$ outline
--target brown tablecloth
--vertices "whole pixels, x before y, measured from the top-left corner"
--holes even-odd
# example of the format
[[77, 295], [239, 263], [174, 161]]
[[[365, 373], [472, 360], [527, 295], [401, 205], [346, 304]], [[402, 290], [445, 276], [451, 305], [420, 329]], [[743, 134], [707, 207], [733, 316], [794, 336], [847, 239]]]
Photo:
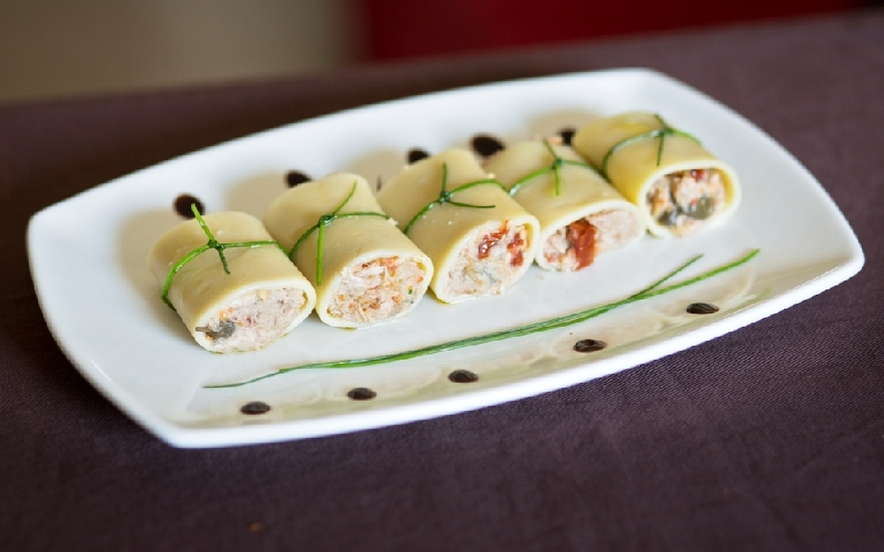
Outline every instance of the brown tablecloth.
[[[0, 548], [7, 550], [674, 550], [884, 550], [884, 234], [884, 11], [613, 41], [362, 68], [307, 78], [0, 107], [0, 259]], [[41, 316], [29, 273], [24, 242], [26, 221], [38, 209], [118, 176], [219, 141], [346, 107], [428, 91], [511, 78], [624, 66], [651, 67], [691, 84], [749, 117], [793, 153], [824, 185], [856, 231], [867, 255], [865, 270], [846, 283], [772, 317], [693, 349], [614, 375], [552, 393], [460, 415], [358, 433], [277, 444], [204, 450], [178, 450], [160, 442], [117, 410], [81, 377], [54, 343]]]

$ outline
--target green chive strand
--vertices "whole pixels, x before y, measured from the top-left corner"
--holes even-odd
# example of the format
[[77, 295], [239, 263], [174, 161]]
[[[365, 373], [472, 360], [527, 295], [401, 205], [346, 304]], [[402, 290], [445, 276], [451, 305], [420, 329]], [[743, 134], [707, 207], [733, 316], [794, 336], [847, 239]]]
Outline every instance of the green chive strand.
[[403, 229], [403, 233], [407, 234], [414, 224], [436, 205], [440, 205], [448, 203], [455, 206], [462, 207], [484, 209], [488, 209], [496, 207], [496, 205], [477, 205], [458, 202], [451, 199], [454, 194], [476, 186], [489, 184], [499, 186], [505, 193], [507, 190], [501, 183], [494, 179], [482, 179], [465, 183], [450, 191], [447, 190], [448, 169], [447, 164], [443, 163], [442, 168], [442, 174], [440, 191], [439, 196], [421, 209], [414, 216], [406, 225]]
[[374, 212], [365, 212], [339, 213], [340, 210], [348, 203], [355, 193], [358, 181], [354, 181], [350, 191], [343, 201], [331, 212], [320, 216], [316, 224], [307, 229], [299, 238], [287, 253], [289, 259], [293, 259], [294, 253], [311, 234], [315, 231], [317, 232], [317, 255], [315, 271], [316, 284], [321, 286], [322, 280], [322, 275], [325, 227], [340, 218], [348, 218], [360, 216], [375, 216], [389, 220], [389, 216], [382, 213]]
[[667, 282], [699, 260], [702, 256], [697, 256], [684, 263], [649, 286], [623, 299], [567, 315], [533, 323], [524, 326], [442, 343], [402, 352], [366, 358], [312, 363], [289, 367], [244, 381], [227, 384], [211, 385], [205, 388], [229, 388], [242, 386], [294, 371], [313, 369], [333, 369], [356, 368], [408, 360], [420, 357], [543, 332], [590, 320], [617, 308], [665, 294], [700, 282], [738, 267], [748, 262], [759, 253], [760, 249], [754, 249], [747, 254], [729, 263], [717, 267], [678, 283], [662, 286]]
[[161, 298], [166, 305], [173, 310], [176, 310], [168, 298], [168, 294], [174, 277], [186, 264], [204, 252], [213, 249], [218, 253], [223, 268], [226, 274], [230, 274], [228, 263], [223, 250], [230, 248], [250, 248], [273, 245], [285, 254], [284, 248], [276, 240], [264, 240], [244, 242], [221, 243], [217, 241], [197, 209], [196, 204], [192, 203], [191, 208], [199, 225], [207, 237], [207, 243], [192, 250], [172, 265], [164, 281], [161, 294]]

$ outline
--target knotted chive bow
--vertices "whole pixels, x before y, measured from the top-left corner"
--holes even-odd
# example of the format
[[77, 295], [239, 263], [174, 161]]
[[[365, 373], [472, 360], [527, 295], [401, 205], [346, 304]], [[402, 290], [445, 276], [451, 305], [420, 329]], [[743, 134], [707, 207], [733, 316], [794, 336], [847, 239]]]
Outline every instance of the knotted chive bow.
[[351, 190], [344, 200], [332, 212], [321, 215], [316, 223], [304, 232], [296, 242], [288, 253], [288, 257], [291, 259], [298, 248], [314, 231], [317, 231], [317, 255], [315, 271], [316, 282], [319, 286], [322, 282], [322, 271], [325, 227], [338, 218], [348, 218], [360, 216], [374, 216], [389, 219], [390, 217], [382, 213], [374, 212], [361, 212], [339, 213], [342, 208], [348, 203], [355, 193], [358, 181], [354, 181]]
[[525, 184], [532, 179], [553, 171], [554, 179], [554, 191], [556, 196], [560, 195], [561, 191], [561, 181], [560, 170], [562, 166], [567, 165], [577, 166], [588, 169], [599, 174], [594, 167], [584, 162], [576, 160], [567, 160], [558, 155], [547, 139], [542, 142], [554, 160], [548, 167], [543, 167], [532, 172], [526, 175], [514, 183], [508, 192], [512, 196]]
[[669, 126], [659, 114], [653, 114], [659, 123], [661, 128], [642, 133], [625, 139], [613, 145], [605, 155], [601, 164], [600, 171], [607, 179], [607, 164], [611, 156], [617, 151], [631, 144], [647, 139], [659, 138], [657, 152], [656, 165], [659, 166], [661, 162], [665, 137], [673, 135], [680, 136], [688, 138], [700, 145], [700, 140], [688, 133]]
[[487, 209], [496, 207], [496, 205], [476, 205], [456, 201], [452, 199], [454, 194], [479, 185], [485, 185], [489, 184], [498, 186], [505, 192], [507, 192], [506, 187], [495, 179], [481, 179], [463, 184], [450, 191], [447, 190], [448, 169], [447, 164], [443, 163], [442, 170], [441, 189], [438, 198], [434, 200], [422, 208], [408, 223], [403, 229], [403, 233], [407, 234], [414, 223], [424, 215], [431, 209], [437, 205], [441, 205], [446, 203], [457, 206], [470, 208]]
[[224, 253], [224, 249], [243, 247], [251, 248], [255, 247], [273, 245], [277, 247], [285, 254], [283, 247], [274, 240], [265, 240], [244, 242], [222, 243], [217, 241], [205, 222], [195, 203], [191, 203], [191, 210], [195, 218], [208, 239], [207, 243], [192, 250], [171, 267], [164, 281], [161, 297], [165, 304], [173, 310], [177, 310], [168, 299], [168, 295], [174, 275], [189, 262], [204, 252], [213, 249], [217, 251], [225, 273], [230, 274], [228, 263]]

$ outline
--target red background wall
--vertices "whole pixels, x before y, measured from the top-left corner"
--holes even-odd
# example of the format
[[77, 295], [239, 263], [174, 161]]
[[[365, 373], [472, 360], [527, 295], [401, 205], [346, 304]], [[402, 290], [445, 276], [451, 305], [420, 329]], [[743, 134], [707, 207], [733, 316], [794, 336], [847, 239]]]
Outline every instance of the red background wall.
[[808, 0], [764, 1], [754, 0], [722, 1], [710, 0], [658, 1], [642, 0], [638, 2], [573, 0], [360, 0], [368, 24], [370, 56], [374, 59], [389, 59], [593, 38], [636, 33], [827, 12], [857, 8], [864, 4], [864, 0]]

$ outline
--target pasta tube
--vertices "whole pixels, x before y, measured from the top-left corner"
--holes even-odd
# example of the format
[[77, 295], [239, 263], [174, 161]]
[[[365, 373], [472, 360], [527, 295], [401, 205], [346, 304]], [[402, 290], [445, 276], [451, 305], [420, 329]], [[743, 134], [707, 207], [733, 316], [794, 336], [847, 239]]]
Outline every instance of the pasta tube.
[[322, 321], [334, 327], [359, 328], [391, 321], [407, 315], [425, 294], [434, 271], [431, 259], [406, 237], [380, 208], [367, 181], [357, 174], [339, 173], [314, 181], [302, 183], [284, 193], [269, 206], [263, 218], [269, 231], [284, 247], [296, 265], [315, 286], [317, 296], [316, 311]]
[[163, 298], [178, 314], [197, 343], [209, 351], [223, 353], [261, 349], [291, 330], [309, 315], [315, 303], [314, 289], [306, 278], [294, 267], [257, 218], [242, 212], [220, 212], [181, 223], [170, 230], [156, 242], [148, 256], [150, 270], [163, 287]]
[[637, 207], [629, 202], [569, 147], [544, 141], [518, 142], [495, 154], [486, 161], [484, 168], [508, 188], [513, 198], [540, 221], [540, 248], [534, 260], [542, 269], [569, 271], [577, 270], [589, 265], [598, 254], [625, 246], [641, 237], [646, 231]]
[[638, 207], [650, 232], [661, 237], [686, 235], [702, 227], [725, 218], [736, 209], [740, 201], [740, 186], [736, 175], [732, 168], [711, 154], [692, 136], [669, 126], [659, 115], [645, 112], [630, 112], [593, 121], [578, 130], [572, 140], [574, 149], [600, 170], [621, 193]]
[[395, 219], [403, 230], [433, 261], [436, 271], [430, 286], [439, 301], [454, 303], [477, 297], [503, 293], [523, 276], [533, 260], [537, 247], [538, 220], [508, 195], [501, 184], [488, 177], [472, 153], [464, 149], [451, 149], [409, 165], [382, 186], [377, 197], [383, 209]]

